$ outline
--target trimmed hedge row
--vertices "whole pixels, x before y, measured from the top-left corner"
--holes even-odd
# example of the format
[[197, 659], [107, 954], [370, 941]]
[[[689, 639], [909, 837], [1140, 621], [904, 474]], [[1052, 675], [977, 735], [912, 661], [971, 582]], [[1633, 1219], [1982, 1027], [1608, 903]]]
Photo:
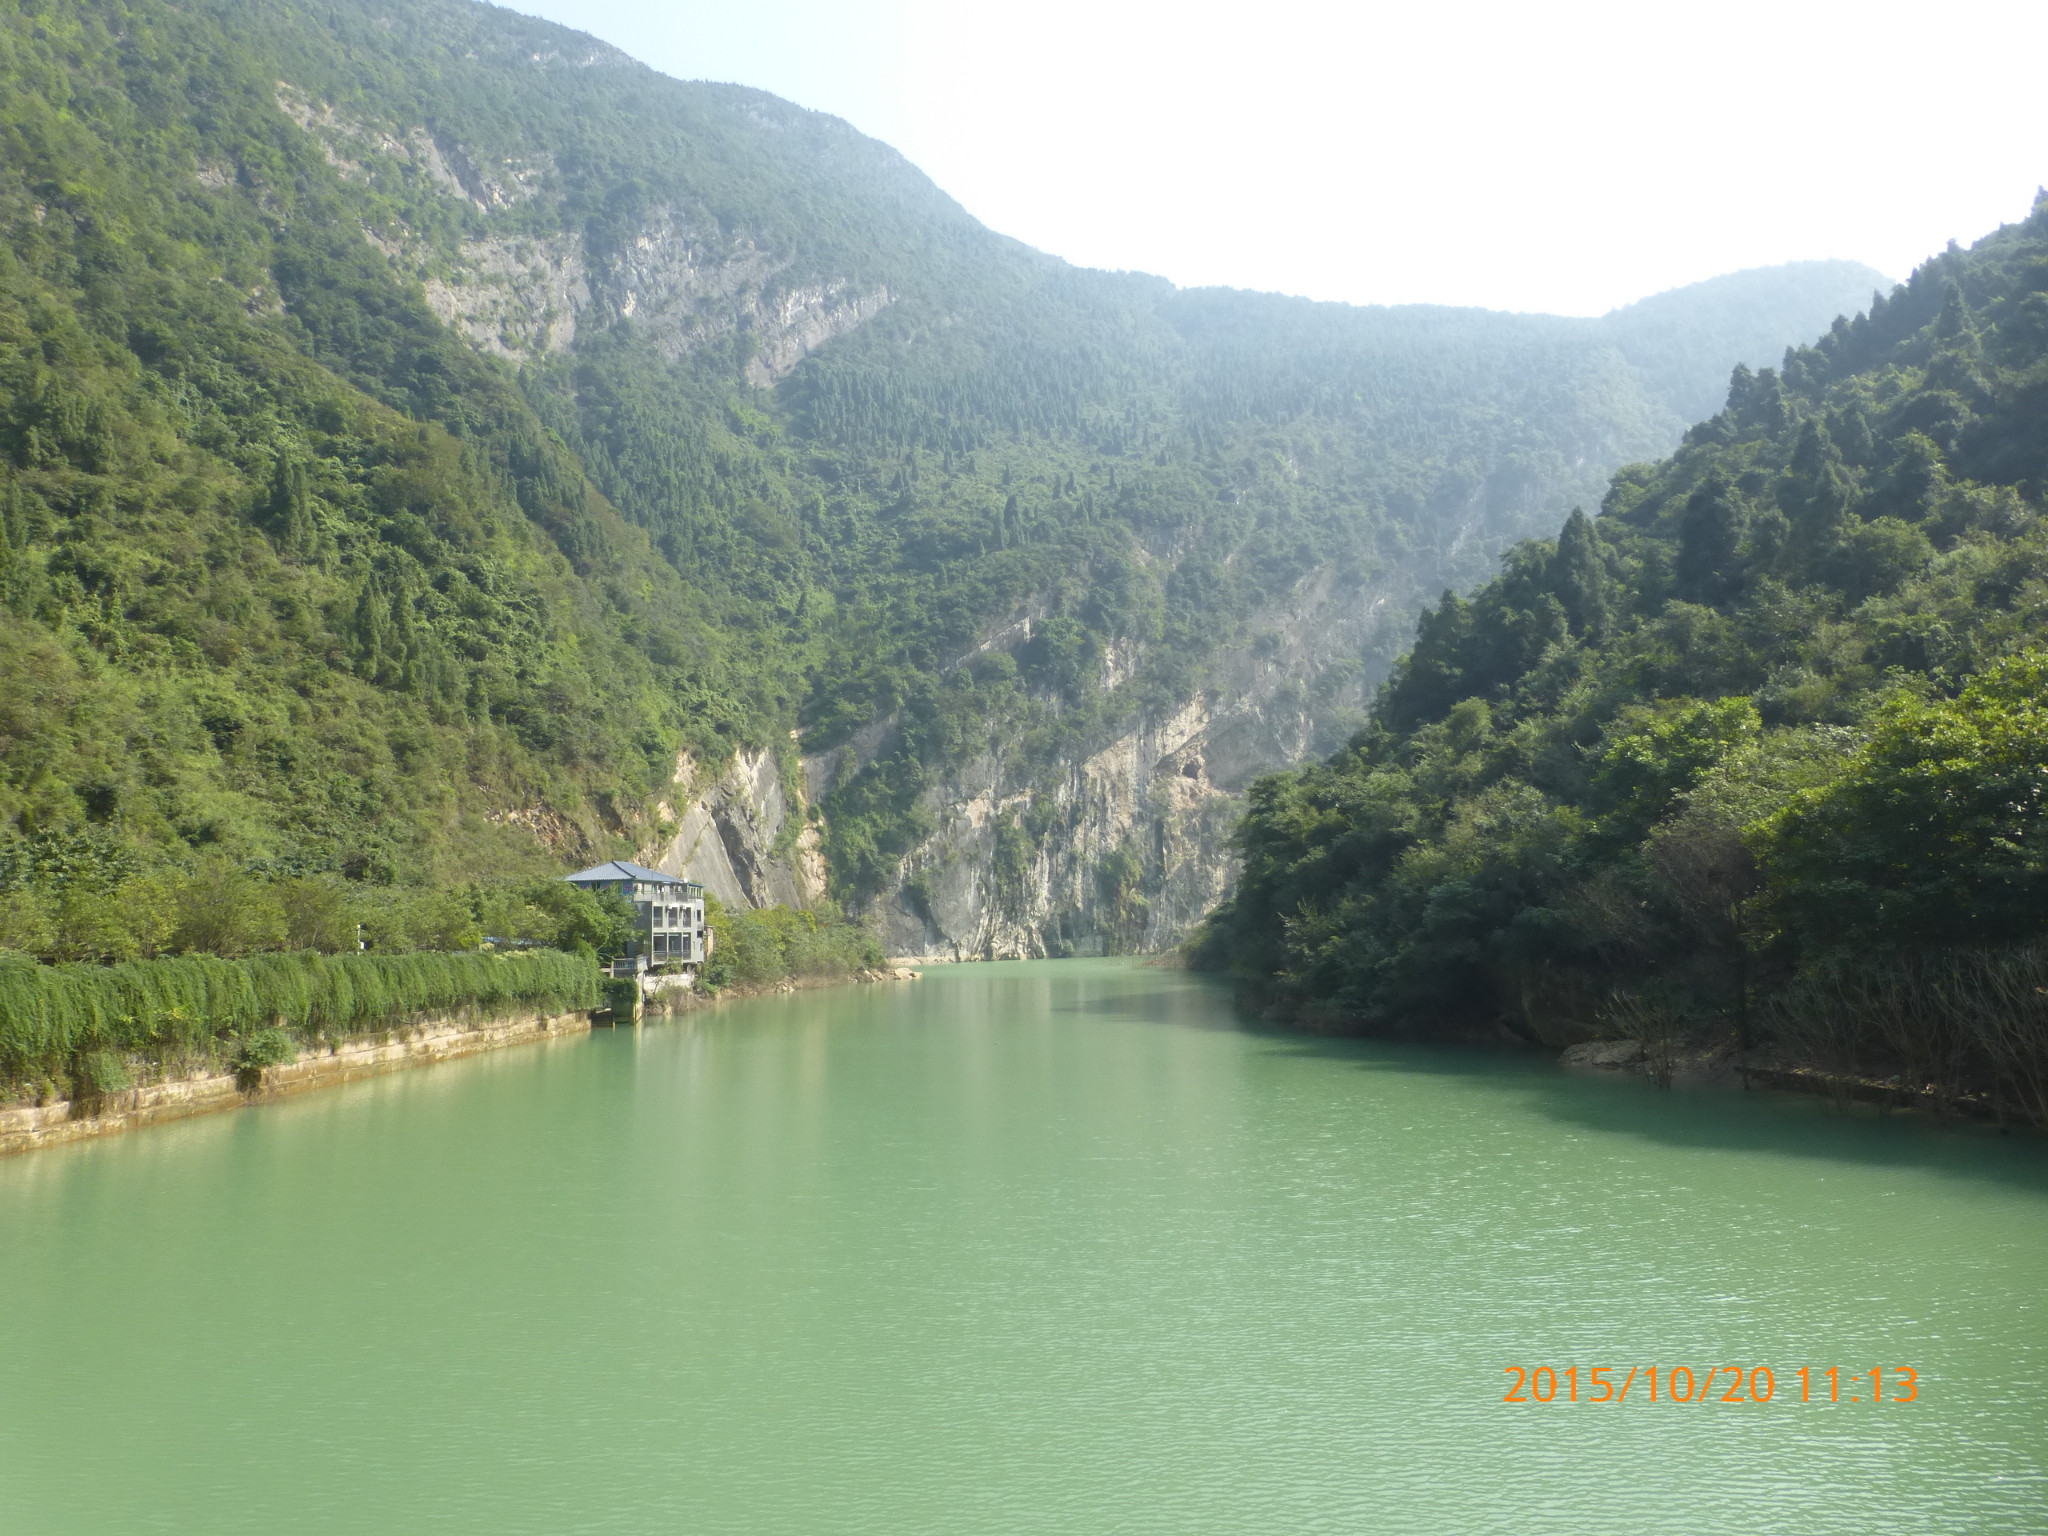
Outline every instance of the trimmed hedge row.
[[234, 961], [199, 955], [100, 965], [42, 965], [25, 956], [0, 955], [0, 1087], [77, 1075], [82, 1065], [109, 1051], [160, 1058], [171, 1052], [216, 1049], [280, 1028], [303, 1042], [340, 1039], [406, 1023], [422, 1015], [466, 1011], [488, 1015], [519, 1011], [565, 1011], [599, 1006], [598, 977], [587, 959], [545, 949], [510, 955], [428, 952], [328, 956], [310, 952], [259, 955]]

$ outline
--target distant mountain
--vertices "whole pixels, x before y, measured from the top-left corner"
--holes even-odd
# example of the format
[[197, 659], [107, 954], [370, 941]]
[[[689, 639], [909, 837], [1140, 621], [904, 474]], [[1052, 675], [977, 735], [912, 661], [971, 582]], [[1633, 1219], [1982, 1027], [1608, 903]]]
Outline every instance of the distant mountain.
[[1835, 262], [1735, 275], [1588, 321], [1429, 308], [1357, 309], [1075, 269], [983, 228], [890, 148], [758, 91], [669, 80], [583, 35], [483, 5], [75, 0], [0, 19], [0, 414], [11, 618], [0, 630], [0, 810], [25, 871], [75, 843], [102, 860], [184, 860], [204, 848], [259, 869], [332, 868], [360, 878], [443, 880], [631, 850], [705, 873], [737, 899], [833, 894], [878, 918], [898, 949], [1006, 953], [1161, 942], [1228, 884], [1219, 828], [1249, 775], [1342, 738], [1421, 601], [1600, 490], [1617, 465], [1665, 452], [1737, 362], [1762, 363], [1865, 301], [1876, 274]]
[[1817, 334], [1813, 316], [1831, 309], [1845, 317], [1866, 309], [1873, 295], [1890, 292], [1894, 284], [1860, 262], [1810, 261], [1742, 271], [1662, 293], [1609, 313], [1600, 322], [1605, 333], [1663, 401], [1688, 424], [1715, 414], [1725, 402], [1727, 379], [1702, 377], [1694, 360], [1705, 353], [1729, 357], [1754, 370], [1775, 365], [1788, 345], [1785, 338]]

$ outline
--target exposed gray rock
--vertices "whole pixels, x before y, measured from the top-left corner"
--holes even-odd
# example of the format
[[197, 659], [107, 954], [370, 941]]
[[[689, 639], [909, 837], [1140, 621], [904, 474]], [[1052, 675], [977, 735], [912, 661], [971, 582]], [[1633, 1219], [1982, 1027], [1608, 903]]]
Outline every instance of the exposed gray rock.
[[[1248, 642], [1213, 659], [1208, 689], [1164, 718], [1142, 721], [1065, 770], [1049, 787], [997, 753], [963, 762], [927, 791], [922, 803], [935, 827], [865, 914], [898, 957], [931, 960], [1157, 950], [1179, 941], [1232, 887], [1237, 867], [1228, 845], [1246, 786], [1260, 772], [1335, 748], [1356, 726], [1392, 643], [1384, 617], [1391, 597], [1321, 571], [1299, 584], [1288, 600], [1248, 626]], [[782, 831], [793, 810], [769, 757], [745, 754], [716, 783], [696, 788], [686, 764], [678, 772], [679, 833], [660, 850], [660, 867], [698, 879], [729, 901], [812, 900], [825, 889], [813, 826], [791, 844]], [[895, 725], [877, 720], [836, 750], [804, 757], [801, 793], [808, 804], [820, 802], [835, 782], [890, 751]], [[955, 663], [1028, 642], [1035, 618], [1025, 613]], [[1103, 684], [1114, 687], [1144, 658], [1124, 645], [1105, 658]], [[1029, 816], [1046, 827], [1018, 869], [1018, 829]], [[998, 836], [1009, 837], [1010, 857], [998, 859]]]
[[[782, 277], [790, 258], [760, 246], [750, 234], [696, 222], [675, 209], [658, 210], [618, 248], [592, 251], [575, 229], [548, 236], [492, 234], [466, 239], [455, 252], [425, 249], [408, 231], [365, 232], [375, 246], [419, 277], [433, 311], [482, 350], [516, 361], [571, 351], [581, 331], [629, 319], [671, 357], [680, 357], [743, 332], [752, 346], [745, 376], [758, 388], [774, 384], [823, 344], [862, 325], [894, 300], [885, 285], [858, 291], [844, 278], [792, 284]], [[370, 182], [382, 171], [422, 177], [437, 191], [486, 215], [543, 194], [556, 174], [551, 161], [497, 161], [422, 126], [378, 125], [357, 120], [285, 81], [277, 84], [278, 109], [318, 144], [323, 154], [344, 176]]]
[[843, 281], [786, 290], [767, 312], [759, 302], [754, 307], [752, 329], [757, 347], [745, 370], [749, 383], [764, 388], [791, 373], [807, 356], [835, 337], [855, 329], [892, 302], [892, 294], [883, 286], [862, 294], [852, 293]]
[[695, 763], [687, 754], [678, 759], [672, 798], [657, 805], [657, 813], [677, 829], [658, 846], [641, 850], [643, 858], [661, 871], [697, 881], [727, 904], [744, 908], [769, 905], [810, 906], [825, 893], [824, 869], [814, 826], [802, 825], [793, 839], [784, 839], [791, 811], [775, 760], [766, 753], [741, 752], [721, 776], [701, 785]]
[[423, 284], [428, 304], [443, 322], [454, 327], [479, 349], [517, 361], [569, 351], [577, 338], [578, 317], [591, 306], [591, 290], [578, 237], [568, 235], [545, 239], [494, 237], [464, 244], [465, 266], [450, 275], [428, 275]]

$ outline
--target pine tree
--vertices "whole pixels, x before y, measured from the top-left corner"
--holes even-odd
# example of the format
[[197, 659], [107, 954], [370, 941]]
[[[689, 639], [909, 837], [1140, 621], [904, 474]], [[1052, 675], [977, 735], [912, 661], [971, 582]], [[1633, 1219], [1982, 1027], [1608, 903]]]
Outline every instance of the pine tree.
[[1809, 420], [1804, 426], [1778, 490], [1778, 502], [1792, 526], [1794, 546], [1804, 553], [1832, 547], [1855, 495], [1855, 487], [1829, 434], [1818, 420]]
[[1738, 493], [1718, 471], [1689, 497], [1680, 524], [1676, 572], [1680, 594], [1690, 600], [1716, 606], [1726, 601], [1741, 589], [1741, 543], [1749, 518]]
[[26, 546], [29, 534], [28, 521], [17, 480], [10, 473], [0, 487], [0, 541], [9, 551], [18, 551]]
[[1954, 282], [1946, 285], [1942, 307], [1936, 322], [1936, 333], [1943, 341], [1954, 341], [1964, 336], [1971, 328], [1968, 307], [1960, 289]]
[[1907, 432], [1901, 440], [1898, 453], [1875, 497], [1875, 511], [1915, 523], [1927, 520], [1948, 488], [1948, 479], [1939, 445], [1920, 432]]
[[302, 461], [290, 455], [280, 455], [275, 464], [266, 512], [273, 539], [282, 554], [297, 559], [309, 558], [317, 549], [318, 529], [313, 512], [310, 479]]
[[1565, 610], [1573, 635], [1599, 635], [1605, 630], [1608, 612], [1607, 578], [1592, 525], [1580, 508], [1573, 509], [1560, 535], [1555, 556], [1550, 567], [1551, 585]]

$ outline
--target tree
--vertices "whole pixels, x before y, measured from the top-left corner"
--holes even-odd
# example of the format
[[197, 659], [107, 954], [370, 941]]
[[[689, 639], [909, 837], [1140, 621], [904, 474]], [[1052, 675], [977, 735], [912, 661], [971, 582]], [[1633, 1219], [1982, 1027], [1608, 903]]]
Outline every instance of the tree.
[[1646, 827], [1663, 815], [1673, 800], [1728, 757], [1757, 738], [1762, 727], [1756, 706], [1745, 696], [1712, 701], [1673, 700], [1654, 707], [1633, 709], [1622, 717], [1599, 758], [1592, 779], [1595, 805], [1603, 806], [1624, 823]]
[[1939, 446], [1927, 436], [1917, 431], [1904, 434], [1896, 455], [1873, 499], [1875, 505], [1865, 515], [1884, 513], [1915, 524], [1928, 518], [1948, 486], [1948, 479]]
[[1574, 507], [1561, 531], [1550, 570], [1552, 587], [1564, 608], [1574, 636], [1598, 635], [1605, 630], [1608, 611], [1607, 590], [1608, 582], [1594, 529], [1582, 510]]
[[594, 893], [557, 880], [535, 880], [522, 890], [526, 901], [547, 914], [554, 927], [549, 941], [557, 948], [573, 951], [579, 944], [588, 945], [599, 956], [608, 958], [623, 954], [638, 930], [638, 914], [630, 899], [611, 889]]
[[292, 455], [280, 455], [275, 464], [266, 510], [272, 536], [281, 552], [298, 559], [310, 557], [317, 550], [318, 532], [313, 510], [310, 482], [304, 463]]
[[1682, 597], [1716, 607], [1731, 599], [1742, 586], [1741, 546], [1749, 515], [1739, 494], [1723, 475], [1715, 471], [1688, 499], [1681, 518], [1675, 572]]
[[342, 953], [356, 949], [356, 924], [346, 883], [330, 875], [280, 881], [275, 891], [285, 919], [286, 947], [295, 950], [315, 950], [325, 953]]
[[2032, 650], [1989, 667], [1953, 700], [1896, 696], [1881, 712], [1870, 740], [1841, 779], [1800, 796], [1761, 830], [1760, 841], [1774, 904], [1785, 927], [1813, 945], [1863, 944], [1905, 949], [2012, 942], [2048, 934], [2048, 652]]
[[230, 958], [281, 946], [288, 932], [284, 913], [272, 888], [216, 858], [202, 865], [184, 885], [178, 900], [173, 944], [178, 950], [212, 954]]
[[1810, 420], [1804, 425], [1787, 469], [1778, 486], [1778, 503], [1790, 522], [1795, 546], [1809, 556], [1832, 545], [1856, 492], [1835, 443], [1818, 420]]

